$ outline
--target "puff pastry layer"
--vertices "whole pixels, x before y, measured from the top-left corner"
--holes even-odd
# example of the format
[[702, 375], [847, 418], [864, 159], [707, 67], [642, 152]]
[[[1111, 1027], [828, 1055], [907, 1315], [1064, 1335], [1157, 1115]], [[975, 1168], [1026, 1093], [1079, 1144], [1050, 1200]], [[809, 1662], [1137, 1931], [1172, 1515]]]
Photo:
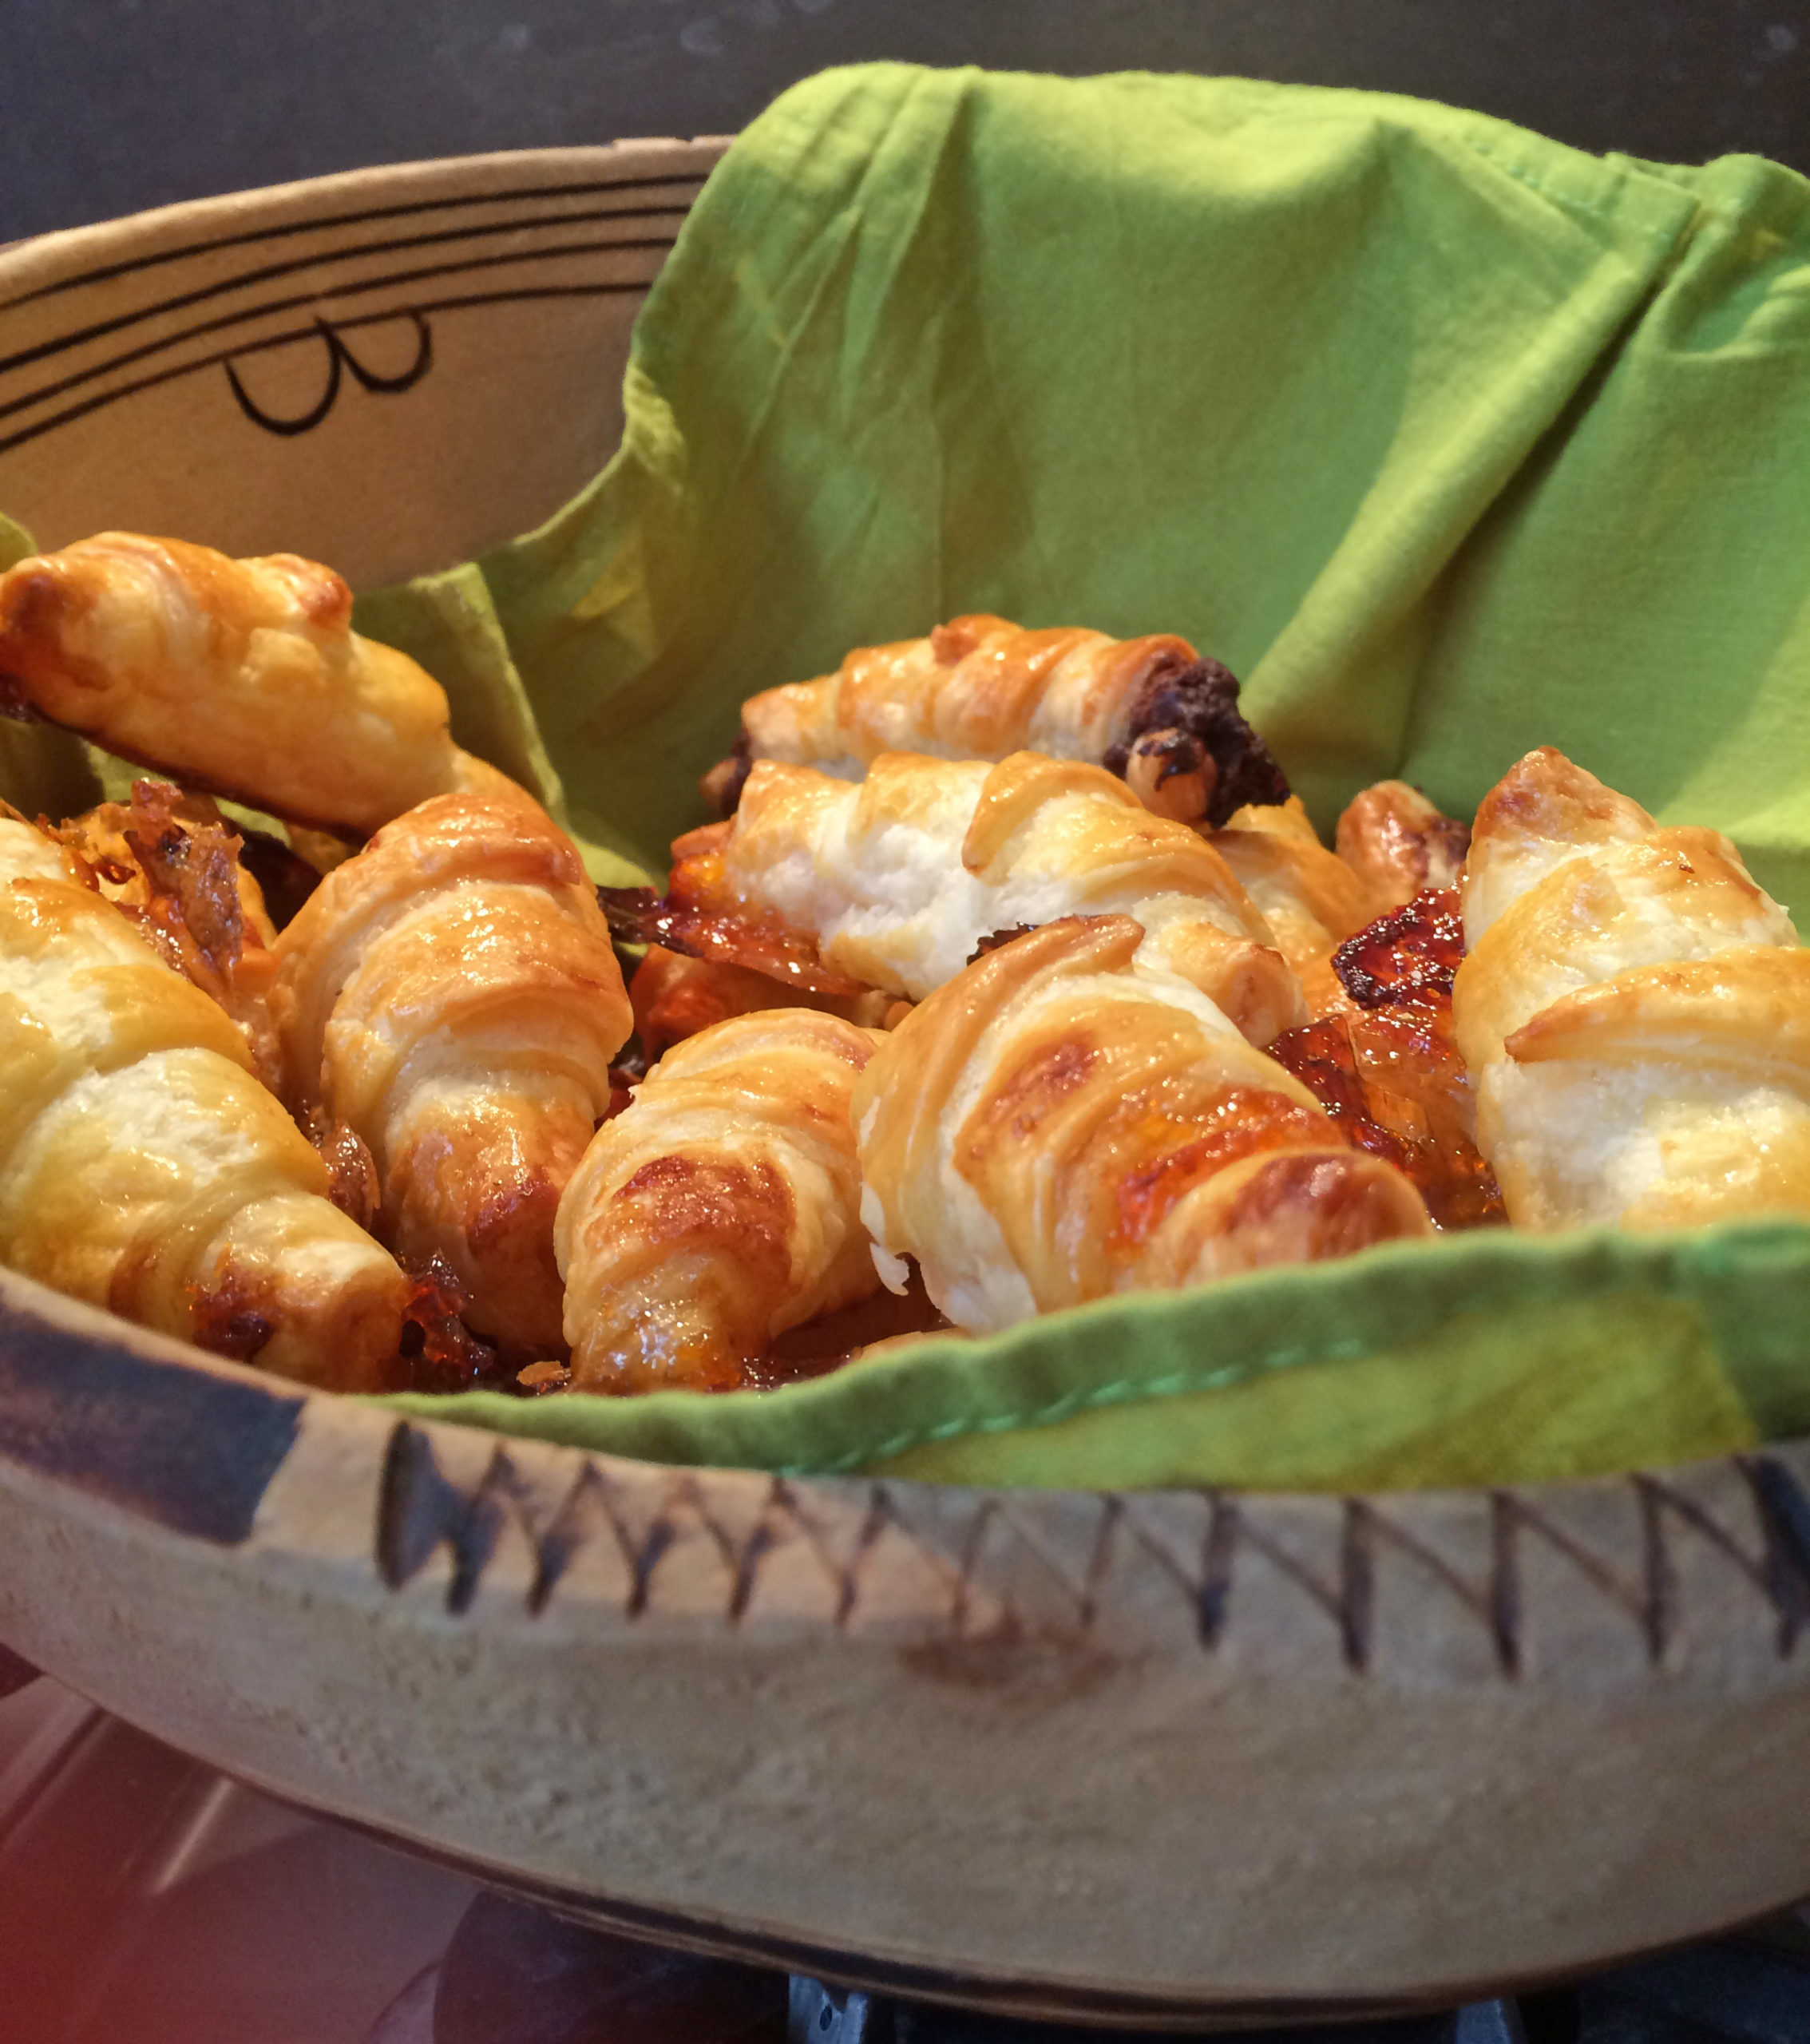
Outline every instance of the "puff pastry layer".
[[185, 542], [110, 532], [17, 564], [0, 578], [0, 707], [38, 715], [80, 733], [109, 751], [165, 770], [188, 786], [229, 794], [295, 821], [363, 836], [430, 795], [464, 789], [501, 795], [514, 784], [452, 743], [445, 692], [414, 660], [351, 630], [351, 591], [332, 570], [291, 554], [241, 561]]
[[737, 1016], [707, 1028], [669, 1050], [621, 1113], [600, 1128], [559, 1206], [557, 1239], [574, 1388], [624, 1392], [679, 1387], [730, 1388], [780, 1333], [873, 1293], [879, 1284], [859, 1214], [861, 1193], [849, 1111], [851, 1088], [878, 1040], [873, 1033], [822, 1012], [792, 1007]]
[[869, 1230], [889, 1254], [917, 1258], [931, 1298], [956, 1325], [979, 1333], [1114, 1292], [1178, 1287], [1267, 1265], [1324, 1259], [1431, 1229], [1420, 1197], [1391, 1164], [1351, 1148], [1302, 1084], [1243, 1040], [1210, 1002], [1174, 975], [1137, 969], [1142, 932], [1127, 917], [1057, 921], [988, 954], [911, 1012], [877, 1049], [856, 1089], [854, 1107]]
[[917, 1000], [956, 976], [985, 938], [1080, 913], [1133, 915], [1145, 932], [1139, 961], [1179, 974], [1212, 1000], [1255, 1042], [1306, 1019], [1300, 989], [1265, 923], [1219, 853], [1194, 829], [1147, 811], [1123, 783], [1100, 767], [1021, 751], [998, 763], [884, 754], [854, 785], [808, 767], [763, 761], [754, 766], [734, 822], [679, 842], [672, 893], [731, 910], [767, 913], [814, 937], [824, 963], [854, 979]]
[[990, 614], [954, 619], [924, 638], [852, 651], [834, 675], [765, 691], [745, 703], [739, 751], [706, 782], [726, 813], [735, 806], [748, 760], [774, 759], [857, 778], [881, 754], [906, 751], [950, 759], [1000, 760], [1018, 751], [1103, 764], [1126, 779], [1150, 808], [1184, 821], [1223, 822], [1241, 805], [1281, 800], [1288, 790], [1273, 758], [1235, 708], [1239, 684], [1227, 670], [1171, 634], [1120, 640], [1082, 628], [1028, 630]]
[[88, 885], [67, 851], [22, 820], [0, 815], [0, 1257], [14, 1269], [143, 1324], [283, 1373], [342, 1389], [372, 1389], [398, 1346], [408, 1287], [390, 1255], [327, 1201], [327, 1167], [252, 1073], [246, 1041], [219, 1005], [165, 964], [116, 909]]
[[630, 1007], [596, 897], [571, 842], [528, 800], [446, 794], [412, 809], [328, 875], [276, 941], [281, 972], [270, 1000], [299, 1103], [348, 1127], [368, 1146], [380, 1182], [379, 1232], [412, 1266], [442, 1257], [466, 1295], [468, 1323], [513, 1353], [552, 1353], [560, 1341], [560, 1291], [552, 1234], [558, 1199], [610, 1102], [609, 1062], [631, 1030]]
[[1453, 986], [1453, 1028], [1476, 1085], [1479, 1146], [1495, 1171], [1511, 1220], [1529, 1229], [1609, 1222], [1634, 1228], [1683, 1226], [1749, 1214], [1810, 1211], [1810, 964], [1788, 915], [1752, 881], [1730, 841], [1709, 829], [1658, 827], [1646, 811], [1549, 747], [1520, 760], [1479, 809], [1463, 893], [1468, 950]]

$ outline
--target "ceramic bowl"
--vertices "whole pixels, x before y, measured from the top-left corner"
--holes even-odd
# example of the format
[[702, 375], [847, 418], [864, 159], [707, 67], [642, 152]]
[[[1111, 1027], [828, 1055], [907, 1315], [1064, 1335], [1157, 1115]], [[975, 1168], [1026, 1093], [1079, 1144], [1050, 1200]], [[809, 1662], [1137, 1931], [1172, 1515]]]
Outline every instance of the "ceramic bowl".
[[[1208, 2023], [1439, 2001], [1563, 1973], [1733, 1923], [1810, 1891], [1810, 1448], [1570, 1487], [1349, 1498], [1007, 1492], [667, 1469], [500, 1439], [297, 1390], [0, 1275], [0, 1640], [126, 1719], [271, 1792], [639, 1934], [916, 1994], [1122, 2024]], [[0, 252], [0, 505], [52, 546], [108, 525], [176, 533], [238, 553], [303, 551], [368, 586], [450, 564], [536, 523], [593, 474], [616, 440], [629, 322], [720, 144], [648, 142], [376, 170], [156, 212]]]

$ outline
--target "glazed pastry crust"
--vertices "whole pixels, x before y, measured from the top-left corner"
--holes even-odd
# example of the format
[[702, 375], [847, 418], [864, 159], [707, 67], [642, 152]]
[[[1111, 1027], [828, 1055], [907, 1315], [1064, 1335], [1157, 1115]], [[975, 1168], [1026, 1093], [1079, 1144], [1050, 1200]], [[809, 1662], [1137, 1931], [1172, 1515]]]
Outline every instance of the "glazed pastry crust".
[[351, 1128], [369, 1147], [381, 1185], [379, 1231], [411, 1266], [442, 1258], [466, 1295], [469, 1324], [515, 1353], [553, 1353], [560, 1341], [560, 1284], [552, 1246], [557, 1201], [610, 1102], [609, 1063], [631, 1028], [630, 1007], [600, 909], [572, 843], [528, 801], [447, 794], [422, 804], [388, 826], [327, 877], [276, 941], [281, 972], [271, 1001], [299, 1103]]
[[1810, 963], [1785, 913], [1753, 882], [1730, 842], [1708, 829], [1658, 827], [1645, 811], [1548, 748], [1522, 760], [1480, 808], [1464, 894], [1469, 950], [1454, 984], [1454, 1028], [1477, 1086], [1479, 1144], [1496, 1172], [1511, 1220], [1531, 1229], [1606, 1222], [1632, 1227], [1685, 1226], [1749, 1214], [1810, 1211]]
[[1075, 914], [1129, 913], [1145, 930], [1141, 962], [1176, 972], [1214, 1000], [1254, 1042], [1306, 1018], [1299, 988], [1264, 921], [1219, 853], [1193, 829], [1146, 811], [1122, 782], [1100, 767], [1023, 752], [996, 764], [892, 753], [874, 759], [863, 782], [852, 785], [810, 768], [762, 762], [751, 773], [734, 822], [711, 837], [702, 856], [711, 865], [676, 869], [673, 879], [732, 909], [769, 913], [814, 937], [824, 963], [854, 979], [917, 1000], [956, 976], [986, 937]]
[[17, 564], [0, 578], [0, 707], [43, 716], [124, 757], [151, 764], [190, 787], [232, 795], [295, 822], [363, 836], [430, 796], [461, 789], [501, 795], [514, 784], [453, 744], [444, 691], [409, 657], [351, 630], [351, 591], [333, 571], [291, 554], [241, 561], [180, 541], [109, 532]]
[[873, 1294], [879, 1282], [859, 1215], [860, 1190], [850, 1115], [850, 1090], [878, 1040], [873, 1033], [826, 1012], [793, 1007], [741, 1016], [705, 1029], [671, 1049], [636, 1091], [629, 1107], [600, 1128], [559, 1206], [557, 1241], [574, 1388], [608, 1392], [730, 1388], [780, 1333]]
[[786, 1007], [814, 1007], [865, 1027], [881, 1028], [895, 999], [882, 992], [870, 991], [846, 997], [821, 995], [781, 983], [755, 969], [714, 960], [690, 957], [651, 943], [628, 985], [636, 1033], [646, 1060], [656, 1062], [672, 1045], [732, 1016]]
[[390, 1256], [327, 1201], [327, 1167], [251, 1072], [245, 1040], [218, 1005], [169, 967], [85, 880], [67, 851], [21, 820], [0, 817], [0, 1255], [14, 1269], [143, 1324], [307, 1380], [345, 1389], [374, 1388], [401, 1334], [406, 1283]]
[[854, 1111], [869, 1228], [889, 1254], [917, 1258], [931, 1297], [957, 1326], [979, 1333], [1115, 1292], [1177, 1287], [1271, 1264], [1321, 1259], [1431, 1230], [1420, 1195], [1389, 1163], [1350, 1148], [1301, 1083], [1244, 1040], [1193, 988], [1171, 975], [1139, 969], [1140, 929], [1126, 917], [1056, 921], [986, 955], [908, 1016], [877, 1051], [855, 1091]]

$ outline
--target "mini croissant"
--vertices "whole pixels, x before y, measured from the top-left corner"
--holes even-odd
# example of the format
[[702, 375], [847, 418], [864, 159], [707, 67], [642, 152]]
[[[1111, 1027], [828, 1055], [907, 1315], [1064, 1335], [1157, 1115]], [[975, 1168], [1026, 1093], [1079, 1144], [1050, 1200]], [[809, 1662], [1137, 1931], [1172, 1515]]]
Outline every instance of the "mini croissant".
[[1496, 1173], [1511, 1221], [1535, 1230], [1598, 1222], [1638, 1228], [1679, 1226], [1744, 1215], [1810, 1212], [1810, 964], [1787, 914], [1754, 883], [1729, 840], [1706, 828], [1660, 828], [1646, 811], [1549, 747], [1520, 760], [1480, 806], [1463, 885], [1467, 952], [1453, 984], [1453, 1028], [1476, 1085], [1479, 1146]]
[[724, 814], [734, 810], [751, 762], [766, 759], [818, 767], [855, 778], [881, 754], [899, 751], [997, 762], [1020, 750], [1103, 764], [1123, 778], [1149, 808], [1179, 820], [1222, 823], [1242, 805], [1282, 801], [1288, 787], [1266, 747], [1237, 710], [1238, 680], [1181, 638], [1163, 634], [1120, 641], [1084, 628], [1027, 630], [995, 616], [960, 616], [925, 638], [853, 651], [833, 675], [766, 690], [745, 703], [738, 749], [705, 782]]
[[351, 632], [350, 588], [332, 570], [291, 554], [241, 561], [185, 542], [110, 532], [17, 564], [0, 577], [0, 708], [61, 724], [121, 756], [151, 764], [192, 788], [230, 794], [295, 822], [363, 836], [431, 795], [461, 789], [503, 794], [514, 784], [453, 743], [445, 691], [407, 656]]
[[1337, 985], [1330, 961], [1337, 945], [1368, 925], [1376, 913], [1378, 904], [1348, 863], [1321, 844], [1298, 798], [1291, 796], [1285, 804], [1243, 808], [1210, 838], [1265, 921], [1283, 954], [1302, 983], [1309, 1006], [1316, 1014], [1337, 1000]]
[[601, 912], [572, 843], [528, 800], [446, 794], [412, 809], [328, 875], [276, 941], [281, 972], [270, 1001], [300, 1106], [319, 1106], [368, 1145], [380, 1182], [379, 1232], [411, 1267], [441, 1257], [466, 1295], [468, 1324], [514, 1352], [550, 1355], [560, 1341], [560, 1290], [552, 1242], [556, 1202], [610, 1100], [609, 1061], [630, 1032], [630, 1008]]
[[1145, 932], [1140, 961], [1176, 972], [1206, 993], [1256, 1043], [1306, 1019], [1300, 990], [1267, 925], [1216, 849], [1193, 829], [1147, 811], [1123, 783], [1100, 767], [1020, 752], [996, 765], [894, 753], [874, 759], [864, 781], [853, 784], [810, 768], [765, 761], [753, 768], [735, 819], [679, 840], [671, 892], [699, 905], [774, 917], [814, 937], [823, 963], [855, 980], [917, 1000], [953, 977], [988, 938], [1080, 913], [1132, 914]]
[[1349, 866], [1380, 912], [1405, 905], [1420, 893], [1452, 889], [1459, 884], [1470, 834], [1467, 826], [1443, 814], [1415, 787], [1392, 778], [1373, 784], [1357, 795], [1339, 818], [1335, 836], [1336, 854]]
[[855, 1091], [854, 1107], [869, 1229], [886, 1252], [917, 1258], [929, 1296], [956, 1325], [979, 1333], [1115, 1292], [1179, 1287], [1266, 1265], [1332, 1258], [1388, 1239], [1427, 1234], [1432, 1226], [1418, 1193], [1389, 1163], [1351, 1148], [1301, 1083], [1243, 1040], [1211, 1004], [1174, 976], [1136, 969], [1142, 932], [1127, 917], [1056, 921], [986, 955], [912, 1012], [878, 1048]]
[[600, 1128], [560, 1204], [556, 1232], [574, 1388], [612, 1392], [730, 1388], [780, 1333], [876, 1293], [879, 1282], [859, 1214], [860, 1189], [849, 1109], [851, 1088], [877, 1040], [874, 1033], [818, 1010], [790, 1007], [737, 1016], [693, 1035], [667, 1052], [621, 1113]]
[[121, 913], [85, 883], [69, 852], [30, 824], [0, 814], [0, 1260], [61, 1290], [217, 1352], [337, 1389], [374, 1389], [398, 1347], [409, 1287], [391, 1256], [329, 1202], [327, 1167], [251, 1072], [245, 1040], [220, 1008], [161, 959]]

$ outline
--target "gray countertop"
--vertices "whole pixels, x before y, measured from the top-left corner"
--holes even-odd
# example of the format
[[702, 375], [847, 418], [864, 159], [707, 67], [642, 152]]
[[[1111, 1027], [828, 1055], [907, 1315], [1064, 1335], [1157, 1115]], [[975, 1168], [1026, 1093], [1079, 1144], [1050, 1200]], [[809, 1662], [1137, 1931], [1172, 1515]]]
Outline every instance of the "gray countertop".
[[0, 0], [0, 241], [175, 200], [382, 161], [644, 135], [724, 133], [740, 126], [789, 82], [828, 65], [882, 57], [1081, 73], [1131, 67], [1219, 72], [1396, 90], [1445, 99], [1512, 118], [1581, 146], [1691, 162], [1737, 149], [1767, 153], [1810, 171], [1810, 6], [1800, 0], [320, 0], [279, 7], [259, 0]]

